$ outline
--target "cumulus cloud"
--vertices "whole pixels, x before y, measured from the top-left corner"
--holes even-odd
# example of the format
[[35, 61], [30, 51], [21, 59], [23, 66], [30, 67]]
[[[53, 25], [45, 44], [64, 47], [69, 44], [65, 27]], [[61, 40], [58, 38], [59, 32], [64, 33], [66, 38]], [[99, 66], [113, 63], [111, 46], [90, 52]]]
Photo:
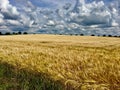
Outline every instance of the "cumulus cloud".
[[3, 20], [4, 16], [0, 13], [0, 24], [4, 23], [3, 22]]
[[0, 7], [1, 11], [0, 11], [3, 15], [5, 20], [6, 19], [17, 19], [17, 18], [19, 14], [19, 11], [18, 13], [17, 8], [11, 5], [8, 0], [0, 0]]
[[9, 1], [10, 0], [0, 0], [0, 31], [4, 32], [7, 31], [11, 31], [10, 26], [19, 25], [20, 25], [19, 21], [18, 20], [20, 14], [18, 13], [20, 12], [18, 12], [16, 7], [11, 5]]
[[0, 31], [4, 32], [7, 31], [15, 31], [20, 30], [18, 31], [23, 30], [21, 31], [30, 29], [35, 22], [33, 17], [35, 16], [33, 15], [32, 15], [35, 8], [30, 1], [27, 1], [26, 5], [21, 6], [23, 5], [19, 6], [21, 7], [16, 7], [11, 4], [9, 0], [0, 0], [0, 28], [1, 26]]
[[106, 6], [103, 1], [99, 1], [101, 2], [94, 2], [86, 4], [83, 2], [82, 1], [81, 6], [77, 6], [75, 7], [79, 7], [79, 12], [70, 12], [70, 15], [69, 13], [71, 20], [72, 21], [80, 24], [87, 25], [93, 25], [100, 24], [109, 25], [110, 21], [112, 18], [112, 14], [111, 13]]
[[[73, 23], [75, 23], [79, 25], [79, 27], [78, 28], [82, 30], [86, 30], [86, 32], [96, 33], [91, 31], [93, 30], [94, 32], [94, 30], [98, 31], [98, 28], [101, 29], [102, 32], [106, 32], [106, 29], [111, 30], [110, 28], [114, 29], [112, 30], [114, 31], [115, 29], [111, 27], [119, 27], [120, 25], [120, 21], [119, 23], [120, 18], [118, 17], [120, 17], [119, 10], [116, 6], [116, 3], [113, 4], [115, 4], [113, 8], [112, 6], [110, 9], [110, 4], [112, 3], [107, 4], [103, 1], [102, 0], [100, 1], [94, 1], [90, 3], [85, 3], [85, 1], [83, 0], [84, 1], [80, 0], [81, 1], [77, 0], [76, 1], [76, 2], [75, 6], [72, 11], [67, 14], [67, 18], [66, 20], [69, 24], [71, 26], [70, 24]], [[103, 28], [107, 28], [105, 29]]]

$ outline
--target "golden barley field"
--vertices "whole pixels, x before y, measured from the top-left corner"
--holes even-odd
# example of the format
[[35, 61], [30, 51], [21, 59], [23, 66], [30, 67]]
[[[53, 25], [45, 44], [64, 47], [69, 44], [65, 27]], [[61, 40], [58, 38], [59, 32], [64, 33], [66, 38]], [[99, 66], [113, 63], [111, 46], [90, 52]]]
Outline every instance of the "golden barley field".
[[18, 35], [4, 36], [0, 36], [0, 90], [120, 90], [120, 38], [108, 37], [77, 36], [61, 35], [39, 35], [35, 34], [37, 35]]

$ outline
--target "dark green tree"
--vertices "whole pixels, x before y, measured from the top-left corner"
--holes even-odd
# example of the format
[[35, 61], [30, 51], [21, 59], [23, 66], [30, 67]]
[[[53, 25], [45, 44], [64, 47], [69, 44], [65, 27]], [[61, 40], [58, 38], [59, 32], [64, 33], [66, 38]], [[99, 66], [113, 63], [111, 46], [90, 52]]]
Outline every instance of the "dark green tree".
[[91, 36], [96, 36], [93, 34], [91, 34]]
[[103, 36], [104, 37], [106, 37], [105, 33]]
[[5, 35], [11, 35], [11, 33], [10, 32], [6, 32]]
[[29, 34], [26, 32], [22, 33], [25, 34]]
[[80, 34], [80, 36], [84, 36], [84, 34]]
[[108, 35], [108, 37], [112, 37], [112, 35]]
[[2, 32], [0, 32], [0, 35], [2, 35]]
[[20, 35], [23, 33], [20, 31], [17, 33]]

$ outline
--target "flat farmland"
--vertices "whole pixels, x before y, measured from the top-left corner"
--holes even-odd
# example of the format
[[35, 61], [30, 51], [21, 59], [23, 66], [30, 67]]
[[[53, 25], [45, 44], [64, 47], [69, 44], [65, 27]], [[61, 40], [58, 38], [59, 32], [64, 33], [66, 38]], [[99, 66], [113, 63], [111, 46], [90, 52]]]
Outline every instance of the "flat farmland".
[[4, 36], [0, 36], [0, 90], [120, 90], [120, 38], [108, 37], [84, 36], [80, 36], [58, 35], [42, 35], [35, 34], [37, 35], [16, 35]]

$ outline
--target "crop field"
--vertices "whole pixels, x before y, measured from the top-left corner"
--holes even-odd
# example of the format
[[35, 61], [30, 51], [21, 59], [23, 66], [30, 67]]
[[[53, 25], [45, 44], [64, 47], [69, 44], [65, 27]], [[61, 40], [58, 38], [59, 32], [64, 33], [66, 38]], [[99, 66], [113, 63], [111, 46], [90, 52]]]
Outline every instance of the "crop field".
[[4, 36], [0, 36], [0, 90], [120, 90], [120, 38], [108, 37], [77, 36], [61, 35], [39, 35], [35, 34], [37, 35], [16, 35]]

